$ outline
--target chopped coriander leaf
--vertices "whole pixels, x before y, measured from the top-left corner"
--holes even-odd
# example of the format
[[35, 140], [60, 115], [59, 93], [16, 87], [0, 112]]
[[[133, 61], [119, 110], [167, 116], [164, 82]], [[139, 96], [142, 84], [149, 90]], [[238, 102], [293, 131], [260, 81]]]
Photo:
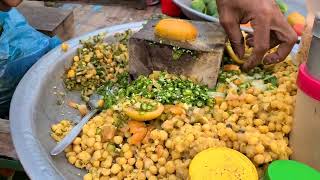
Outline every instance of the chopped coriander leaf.
[[[128, 84], [128, 75], [120, 75], [121, 77], [117, 77], [118, 81], [115, 83], [109, 82], [104, 86], [98, 89], [98, 93], [104, 97], [105, 103], [105, 108], [108, 108], [115, 104], [119, 100], [125, 98], [129, 99], [137, 96], [141, 96], [149, 99], [153, 99], [163, 104], [173, 104], [179, 102], [185, 103], [200, 107], [213, 104], [208, 95], [208, 87], [206, 86], [199, 85], [190, 80], [185, 78], [184, 80], [178, 76], [173, 75], [165, 72], [158, 73], [152, 73], [149, 77], [141, 75], [137, 79]], [[145, 105], [141, 105], [141, 108], [145, 110], [152, 109], [152, 107]]]
[[263, 79], [266, 84], [269, 83], [273, 85], [271, 86], [278, 87], [278, 81], [277, 77], [276, 77], [272, 75], [267, 75], [267, 77], [266, 75], [264, 79]]
[[242, 83], [239, 87], [241, 89], [246, 89], [250, 87], [251, 86], [250, 82], [244, 82], [246, 83]]

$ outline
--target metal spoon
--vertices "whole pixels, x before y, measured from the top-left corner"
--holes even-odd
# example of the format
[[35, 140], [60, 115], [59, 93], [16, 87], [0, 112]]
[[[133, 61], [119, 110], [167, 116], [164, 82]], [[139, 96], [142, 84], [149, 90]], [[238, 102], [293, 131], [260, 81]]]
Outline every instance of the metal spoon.
[[88, 103], [91, 110], [88, 114], [84, 116], [80, 122], [70, 131], [68, 135], [67, 135], [54, 147], [50, 153], [50, 154], [54, 156], [57, 155], [63, 151], [67, 146], [71, 144], [81, 131], [83, 127], [91, 118], [93, 116], [99, 111], [98, 106], [98, 102], [101, 98], [101, 96], [97, 94], [94, 94], [90, 96], [89, 103]]

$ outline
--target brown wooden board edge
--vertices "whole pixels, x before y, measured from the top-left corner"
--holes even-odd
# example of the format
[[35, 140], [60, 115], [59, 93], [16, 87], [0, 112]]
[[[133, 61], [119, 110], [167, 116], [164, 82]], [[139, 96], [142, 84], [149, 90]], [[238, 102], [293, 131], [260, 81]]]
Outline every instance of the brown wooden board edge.
[[0, 119], [0, 156], [3, 156], [11, 158], [17, 160], [18, 158], [17, 154], [14, 147], [10, 132], [10, 128], [9, 121], [10, 120]]

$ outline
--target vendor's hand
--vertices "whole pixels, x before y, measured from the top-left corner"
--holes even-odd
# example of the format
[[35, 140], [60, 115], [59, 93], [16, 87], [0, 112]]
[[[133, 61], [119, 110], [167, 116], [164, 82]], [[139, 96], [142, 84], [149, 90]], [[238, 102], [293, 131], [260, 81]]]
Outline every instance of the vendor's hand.
[[22, 1], [23, 0], [0, 0], [0, 11], [7, 11], [11, 9], [11, 7], [15, 7], [19, 5]]
[[[288, 23], [278, 7], [274, 0], [216, 0], [218, 8], [220, 21], [226, 32], [232, 45], [232, 47], [235, 52], [240, 58], [243, 57], [245, 49], [244, 46], [244, 40], [240, 28], [240, 24], [245, 24], [250, 22], [254, 30], [253, 34], [247, 37], [247, 45], [254, 47], [253, 53], [247, 62], [243, 65], [243, 69], [247, 71], [258, 65], [263, 61], [263, 64], [271, 64], [283, 61], [291, 51], [297, 40], [297, 36], [292, 27]], [[264, 56], [269, 49], [274, 47], [279, 45], [278, 50], [274, 53]]]

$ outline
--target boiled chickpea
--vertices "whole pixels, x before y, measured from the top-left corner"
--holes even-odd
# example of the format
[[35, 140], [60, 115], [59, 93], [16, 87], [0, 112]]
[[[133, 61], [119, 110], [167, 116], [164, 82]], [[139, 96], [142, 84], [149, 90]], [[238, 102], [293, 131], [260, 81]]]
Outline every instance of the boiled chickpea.
[[91, 137], [87, 139], [87, 146], [89, 147], [93, 147], [95, 143], [95, 138]]
[[69, 156], [68, 159], [69, 163], [74, 164], [75, 163], [77, 159], [76, 156]]
[[145, 172], [147, 179], [149, 179], [152, 175], [152, 173], [148, 170], [146, 171]]
[[224, 111], [228, 109], [228, 104], [226, 102], [222, 102], [220, 106], [220, 109]]
[[122, 150], [124, 153], [130, 150], [130, 145], [128, 144], [124, 144], [121, 149], [122, 149]]
[[265, 161], [265, 159], [263, 155], [262, 154], [258, 154], [254, 156], [254, 162], [256, 162], [258, 164], [263, 164]]
[[68, 147], [64, 149], [64, 152], [67, 153], [72, 151], [73, 150], [72, 145], [68, 145], [70, 146], [66, 146]]
[[123, 157], [119, 157], [121, 158], [117, 158], [117, 163], [120, 165], [122, 165], [127, 163], [127, 159]]
[[260, 126], [264, 124], [264, 121], [260, 119], [256, 119], [253, 121], [255, 126]]
[[169, 175], [168, 180], [177, 180], [177, 177], [174, 175]]
[[89, 153], [90, 154], [92, 154], [94, 152], [94, 148], [92, 147], [90, 147], [85, 150], [85, 151]]
[[163, 176], [166, 175], [166, 168], [164, 167], [160, 167], [159, 170], [159, 174]]
[[92, 158], [94, 160], [98, 160], [102, 157], [101, 150], [97, 150], [93, 153]]
[[255, 150], [258, 154], [262, 154], [263, 153], [265, 148], [264, 147], [262, 144], [258, 144], [255, 146]]
[[144, 167], [144, 162], [141, 160], [137, 160], [135, 164], [136, 168], [141, 169]]
[[81, 151], [81, 147], [78, 145], [74, 145], [73, 147], [73, 151], [77, 153], [80, 153]]
[[135, 164], [136, 160], [135, 158], [131, 158], [129, 159], [128, 160], [128, 164], [132, 166]]
[[158, 180], [158, 178], [156, 176], [152, 175], [149, 177], [148, 176], [148, 180]]
[[77, 159], [74, 165], [76, 165], [74, 166], [81, 169], [82, 168], [85, 166], [82, 161], [78, 159], [78, 161]]
[[131, 159], [129, 158], [133, 157], [133, 153], [130, 151], [126, 151], [124, 154], [124, 157], [127, 159]]
[[140, 172], [139, 174], [138, 172], [137, 179], [140, 180], [145, 180], [146, 179], [146, 175], [144, 173]]
[[247, 94], [245, 97], [245, 99], [246, 103], [250, 104], [255, 102], [256, 98], [256, 97], [250, 94]]
[[282, 128], [282, 132], [286, 134], [288, 134], [291, 130], [290, 126], [286, 125], [285, 124]]
[[69, 156], [76, 156], [76, 153], [72, 151], [67, 153], [66, 154], [67, 159]]
[[282, 131], [282, 125], [279, 123], [277, 123], [276, 126], [276, 130], [278, 131]]
[[92, 174], [90, 173], [88, 173], [84, 175], [83, 180], [92, 180], [93, 178]]
[[269, 127], [267, 126], [259, 126], [258, 128], [261, 133], [265, 133], [269, 132]]
[[91, 158], [91, 156], [88, 152], [84, 151], [80, 152], [77, 156], [78, 158], [84, 162], [88, 162]]
[[102, 143], [100, 142], [95, 142], [93, 146], [95, 150], [100, 150], [104, 147], [102, 147]]
[[109, 155], [109, 152], [104, 150], [102, 152], [102, 158], [106, 159]]
[[93, 166], [94, 167], [98, 168], [100, 165], [100, 161], [96, 160], [95, 161], [94, 160], [92, 164]]
[[101, 162], [101, 167], [108, 168], [110, 168], [112, 165], [112, 158], [110, 159], [107, 158], [107, 159]]
[[95, 138], [96, 142], [101, 142], [101, 135], [96, 135]]
[[153, 161], [151, 159], [147, 158], [145, 158], [143, 162], [144, 162], [144, 167], [147, 169], [151, 168], [149, 167], [153, 165]]
[[163, 157], [162, 157], [158, 159], [158, 163], [161, 165], [164, 165], [166, 163], [166, 159]]
[[96, 132], [95, 128], [90, 128], [87, 133], [88, 136], [91, 137], [95, 137]]
[[111, 168], [111, 173], [114, 174], [118, 174], [121, 170], [121, 166], [118, 164], [113, 164]]
[[158, 170], [156, 166], [153, 165], [149, 167], [149, 171], [153, 174], [155, 175], [155, 173], [156, 175]]
[[123, 141], [123, 137], [121, 136], [115, 136], [113, 140], [114, 140], [114, 143], [119, 144], [121, 144]]
[[271, 121], [268, 125], [269, 130], [271, 131], [275, 131], [276, 127], [276, 125], [272, 122]]
[[278, 146], [276, 142], [274, 141], [270, 143], [270, 148], [273, 152], [277, 153], [278, 151]]
[[161, 141], [165, 141], [168, 137], [168, 133], [166, 131], [162, 130], [159, 132], [159, 134], [160, 132], [159, 137]]
[[166, 170], [169, 174], [173, 174], [175, 171], [175, 166], [173, 162], [174, 161], [168, 161], [165, 166]]

